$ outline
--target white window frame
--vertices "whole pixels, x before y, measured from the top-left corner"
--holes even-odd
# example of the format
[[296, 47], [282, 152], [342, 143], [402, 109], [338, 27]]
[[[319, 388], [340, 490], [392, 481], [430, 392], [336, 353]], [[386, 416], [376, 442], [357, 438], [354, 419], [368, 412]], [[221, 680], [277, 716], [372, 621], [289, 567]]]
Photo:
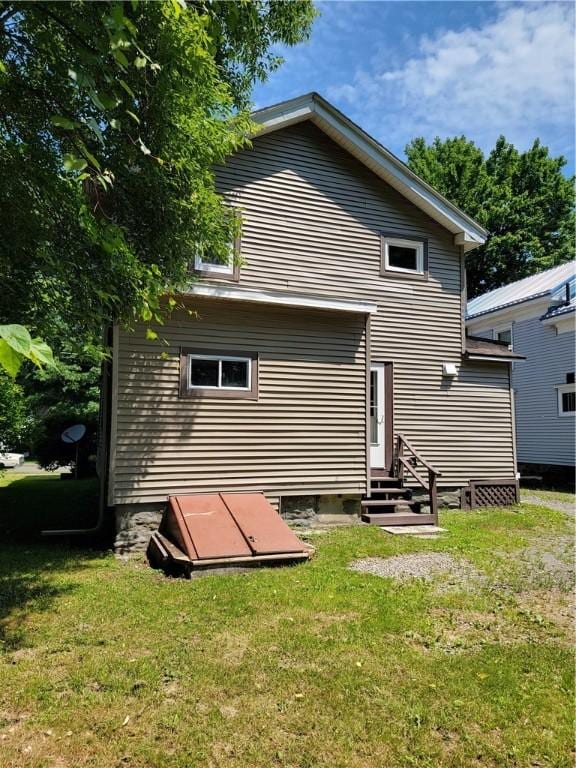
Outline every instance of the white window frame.
[[576, 386], [575, 382], [570, 384], [556, 385], [558, 404], [558, 415], [562, 417], [573, 417], [576, 415], [576, 411], [567, 411], [563, 410], [563, 401], [562, 394], [572, 393], [576, 392]]
[[[424, 275], [424, 242], [422, 241], [383, 236], [384, 268], [385, 271], [402, 273], [407, 274], [413, 274]], [[417, 269], [410, 269], [392, 266], [389, 263], [389, 245], [405, 248], [410, 248], [416, 250], [416, 259]]]
[[233, 242], [229, 244], [230, 249], [229, 260], [227, 264], [210, 262], [203, 259], [201, 254], [202, 248], [200, 245], [197, 246], [194, 260], [195, 264], [195, 269], [199, 272], [204, 272], [217, 274], [221, 274], [225, 276], [234, 276], [235, 243]]
[[493, 330], [493, 340], [499, 341], [498, 334], [504, 331], [510, 331], [510, 338], [511, 340], [508, 346], [509, 350], [513, 351], [514, 343], [514, 338], [513, 323], [507, 323], [496, 327]]
[[[189, 390], [202, 390], [225, 391], [237, 392], [244, 391], [251, 391], [252, 387], [252, 358], [237, 356], [210, 355], [196, 354], [188, 354], [187, 371], [187, 385]], [[198, 385], [193, 385], [191, 380], [192, 374], [192, 360], [206, 360], [219, 362], [218, 371], [218, 386]], [[242, 387], [222, 386], [222, 361], [239, 362], [245, 363], [247, 367], [247, 387]]]

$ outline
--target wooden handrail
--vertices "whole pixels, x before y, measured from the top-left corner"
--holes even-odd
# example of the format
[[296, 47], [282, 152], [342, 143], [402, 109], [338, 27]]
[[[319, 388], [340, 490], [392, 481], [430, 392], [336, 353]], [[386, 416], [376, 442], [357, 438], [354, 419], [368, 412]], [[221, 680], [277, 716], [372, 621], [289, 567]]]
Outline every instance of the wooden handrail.
[[426, 482], [422, 477], [410, 463], [410, 462], [401, 456], [399, 456], [398, 460], [416, 479], [422, 486], [425, 490], [429, 490], [428, 486]]
[[437, 476], [441, 476], [441, 472], [440, 472], [432, 465], [423, 458], [414, 448], [405, 437], [404, 435], [398, 433], [398, 441], [402, 441], [403, 443], [410, 451], [429, 471], [433, 472]]
[[[398, 477], [403, 481], [404, 469], [408, 470], [420, 484], [429, 495], [430, 503], [430, 510], [434, 517], [435, 523], [437, 525], [438, 513], [437, 488], [436, 480], [441, 473], [421, 456], [417, 452], [409, 442], [403, 435], [398, 434], [397, 439], [397, 449], [395, 461]], [[428, 484], [426, 481], [416, 469], [414, 465], [414, 460], [420, 462], [428, 471]], [[404, 447], [414, 456], [412, 461], [404, 457]]]

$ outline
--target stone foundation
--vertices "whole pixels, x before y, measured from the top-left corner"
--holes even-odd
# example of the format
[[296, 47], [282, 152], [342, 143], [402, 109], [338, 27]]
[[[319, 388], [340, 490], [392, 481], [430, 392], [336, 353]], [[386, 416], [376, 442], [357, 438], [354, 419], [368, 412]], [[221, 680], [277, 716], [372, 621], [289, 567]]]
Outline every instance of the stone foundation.
[[360, 515], [360, 495], [311, 495], [309, 496], [283, 496], [280, 501], [280, 514], [287, 522], [305, 527], [329, 522], [332, 524], [340, 522], [345, 523]]
[[163, 503], [143, 503], [137, 504], [118, 505], [115, 509], [116, 531], [114, 546], [114, 551], [118, 554], [124, 554], [130, 552], [145, 552], [152, 533], [158, 529], [165, 506]]
[[[326, 524], [343, 524], [357, 522], [360, 514], [360, 495], [304, 495], [302, 496], [283, 496], [280, 501], [280, 514], [287, 522], [304, 527]], [[116, 553], [142, 552], [146, 550], [151, 534], [158, 529], [165, 505], [161, 503], [117, 505], [115, 509], [116, 529], [114, 548]], [[461, 489], [457, 488], [438, 489], [438, 502], [440, 508], [456, 509], [461, 507]], [[422, 512], [430, 511], [426, 494], [415, 489], [413, 499], [422, 502]]]
[[[437, 489], [438, 509], [460, 509], [462, 505], [461, 502], [461, 496], [462, 488], [441, 488]], [[430, 513], [429, 498], [428, 494], [421, 489], [413, 489], [413, 500], [422, 503], [421, 513]]]

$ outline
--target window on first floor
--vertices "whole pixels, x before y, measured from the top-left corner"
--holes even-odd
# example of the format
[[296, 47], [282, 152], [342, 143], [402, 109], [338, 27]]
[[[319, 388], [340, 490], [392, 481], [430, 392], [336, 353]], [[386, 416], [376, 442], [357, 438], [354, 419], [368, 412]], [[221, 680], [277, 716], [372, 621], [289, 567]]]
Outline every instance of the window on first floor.
[[382, 241], [382, 272], [402, 273], [409, 275], [424, 275], [427, 267], [426, 263], [426, 243], [422, 240], [414, 240], [387, 236], [383, 236]]
[[574, 373], [568, 373], [566, 376], [566, 381], [567, 383], [557, 386], [558, 408], [559, 415], [563, 416], [574, 415], [576, 412], [576, 385], [574, 382]]
[[218, 397], [244, 397], [255, 398], [257, 393], [257, 357], [256, 353], [236, 352], [209, 352], [202, 350], [182, 350], [181, 357], [181, 396], [191, 396], [200, 395]]

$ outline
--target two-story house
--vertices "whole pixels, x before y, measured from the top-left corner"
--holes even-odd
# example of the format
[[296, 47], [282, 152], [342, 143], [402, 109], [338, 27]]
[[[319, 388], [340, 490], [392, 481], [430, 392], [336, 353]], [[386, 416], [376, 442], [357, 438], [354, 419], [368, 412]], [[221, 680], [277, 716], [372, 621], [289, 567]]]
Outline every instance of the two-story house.
[[[407, 166], [317, 94], [310, 94], [254, 113], [261, 128], [250, 149], [240, 151], [215, 171], [220, 192], [242, 214], [242, 236], [235, 245], [239, 264], [211, 264], [207, 254], [191, 256], [196, 273], [182, 299], [196, 314], [177, 310], [158, 332], [168, 345], [146, 341], [144, 326], [131, 333], [114, 328], [108, 415], [107, 503], [116, 509], [120, 547], [137, 540], [136, 529], [156, 519], [168, 495], [226, 491], [260, 491], [283, 512], [333, 509], [360, 510], [360, 500], [369, 500], [377, 478], [393, 477], [399, 468], [409, 483], [430, 477], [432, 467], [442, 503], [459, 504], [460, 493], [474, 478], [514, 482], [516, 469], [509, 370], [514, 355], [505, 344], [466, 340], [464, 316], [466, 301], [464, 255], [485, 241], [486, 231], [409, 170]], [[412, 447], [425, 461], [413, 460]]]
[[471, 334], [504, 342], [527, 359], [513, 364], [512, 374], [515, 405], [518, 463], [522, 475], [543, 477], [546, 482], [573, 485], [576, 448], [576, 389], [575, 385], [576, 353], [576, 262], [570, 262], [494, 290], [468, 302], [467, 328]]

